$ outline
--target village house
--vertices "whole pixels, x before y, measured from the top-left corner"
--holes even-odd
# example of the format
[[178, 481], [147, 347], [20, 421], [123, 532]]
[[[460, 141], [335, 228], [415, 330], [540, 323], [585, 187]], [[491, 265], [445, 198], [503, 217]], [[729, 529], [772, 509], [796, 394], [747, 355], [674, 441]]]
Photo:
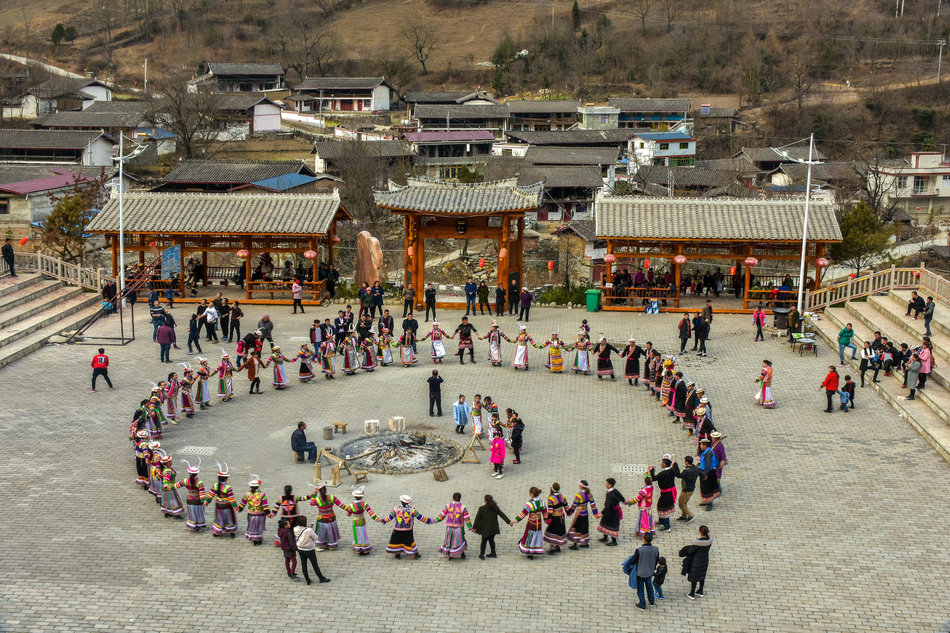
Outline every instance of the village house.
[[24, 94], [20, 96], [18, 105], [4, 110], [4, 116], [28, 119], [56, 112], [83, 110], [95, 102], [112, 101], [113, 91], [108, 85], [95, 79], [87, 78], [73, 78], [57, 76], [32, 87]]
[[7, 129], [0, 131], [0, 162], [72, 164], [86, 166], [111, 166], [113, 162], [113, 148], [117, 142], [100, 131], [76, 131]]
[[480, 104], [472, 102], [467, 102], [462, 104], [419, 104], [414, 109], [415, 123], [420, 131], [447, 130], [490, 130], [496, 138], [501, 139], [508, 128], [509, 118], [508, 105]]
[[647, 132], [634, 135], [628, 142], [628, 153], [633, 159], [633, 166], [653, 165], [658, 166], [694, 166], [696, 151], [696, 139], [684, 132]]
[[262, 93], [230, 93], [218, 95], [214, 105], [220, 114], [216, 124], [227, 129], [234, 126], [246, 126], [249, 134], [278, 131], [281, 129], [281, 107]]
[[[104, 178], [103, 194], [107, 196], [110, 189], [119, 186], [118, 173], [116, 167], [84, 167], [73, 165], [54, 166], [50, 165], [29, 165], [1, 164], [0, 169], [0, 225], [17, 225], [24, 227], [43, 220], [53, 208], [53, 197], [71, 192], [77, 185], [81, 186]], [[125, 174], [122, 190], [127, 192], [131, 178]]]
[[690, 99], [682, 98], [631, 98], [615, 97], [608, 99], [608, 104], [619, 111], [618, 120], [619, 127], [626, 128], [649, 128], [660, 131], [668, 130], [681, 125], [691, 125], [692, 121], [689, 116], [691, 105]]
[[758, 171], [754, 163], [744, 156], [734, 158], [697, 160], [693, 165], [697, 168], [703, 168], [718, 171], [724, 171], [733, 173], [742, 187], [749, 188], [753, 187], [756, 183]]
[[468, 103], [474, 105], [497, 105], [501, 103], [482, 91], [459, 91], [437, 92], [411, 91], [406, 93], [403, 99], [407, 106], [407, 114], [409, 121], [415, 117], [415, 107], [421, 104], [444, 105], [458, 105]]
[[364, 112], [389, 111], [396, 92], [383, 77], [307, 77], [294, 88], [294, 92], [283, 100], [288, 108], [296, 112]]
[[487, 160], [492, 156], [492, 146], [495, 140], [494, 134], [487, 130], [470, 130], [466, 131], [436, 131], [408, 132], [404, 136], [413, 155], [413, 164], [421, 169], [425, 176], [441, 180], [456, 180], [461, 172], [466, 170], [472, 174], [483, 175]]
[[224, 93], [241, 92], [261, 92], [282, 90], [284, 86], [285, 72], [279, 63], [232, 63], [210, 62], [207, 65], [207, 72], [189, 82], [189, 90], [207, 90]]
[[100, 101], [92, 104], [83, 111], [61, 111], [44, 115], [30, 122], [34, 128], [52, 130], [75, 130], [102, 131], [116, 138], [120, 132], [124, 132], [127, 136], [131, 136], [136, 128], [148, 127], [148, 103], [140, 101]]
[[603, 175], [607, 175], [608, 171], [620, 164], [621, 150], [611, 147], [568, 147], [545, 146], [529, 148], [524, 157], [526, 162], [538, 167], [557, 166], [579, 167], [584, 166], [595, 166]]
[[608, 105], [585, 104], [577, 108], [578, 116], [578, 128], [585, 130], [606, 130], [617, 129], [619, 125], [620, 110], [618, 108]]
[[566, 221], [587, 216], [596, 193], [604, 184], [600, 166], [594, 165], [570, 166], [530, 165], [520, 170], [518, 177], [519, 186], [544, 181], [544, 186], [540, 207], [536, 211], [528, 212], [527, 216], [538, 221]]
[[316, 173], [301, 161], [255, 161], [181, 160], [152, 190], [163, 192], [202, 192], [213, 193], [233, 191], [249, 185], [292, 174], [298, 174], [315, 178]]
[[737, 108], [712, 107], [708, 104], [702, 104], [699, 111], [693, 112], [693, 133], [698, 136], [721, 136], [735, 134], [742, 123], [738, 116]]
[[311, 153], [314, 157], [314, 167], [316, 172], [339, 176], [341, 172], [340, 163], [344, 161], [364, 160], [384, 163], [392, 167], [403, 162], [407, 171], [411, 164], [410, 159], [412, 153], [410, 149], [404, 142], [397, 140], [363, 141], [351, 140], [337, 140], [335, 141], [315, 141]]
[[[733, 158], [745, 158], [754, 165], [757, 172], [756, 177], [760, 180], [767, 180], [767, 175], [782, 165], [794, 163], [798, 160], [808, 160], [809, 152], [809, 147], [794, 146], [782, 150], [789, 155], [789, 159], [780, 154], [770, 147], [743, 147]], [[823, 161], [827, 158], [816, 148], [812, 156], [813, 160]]]
[[914, 152], [908, 157], [893, 161], [872, 169], [867, 177], [880, 178], [880, 189], [886, 192], [886, 203], [904, 211], [919, 222], [927, 220], [930, 214], [938, 216], [950, 213], [950, 161], [941, 152], [933, 151]]
[[576, 124], [578, 119], [578, 109], [581, 105], [580, 101], [570, 100], [510, 100], [506, 102], [509, 112], [509, 120], [508, 129], [519, 131], [541, 131], [564, 130], [569, 128]]
[[665, 197], [672, 195], [679, 197], [709, 197], [723, 195], [737, 195], [739, 191], [739, 180], [735, 171], [711, 169], [704, 167], [689, 167], [644, 165], [636, 168], [631, 167], [630, 181], [634, 189], [652, 196]]

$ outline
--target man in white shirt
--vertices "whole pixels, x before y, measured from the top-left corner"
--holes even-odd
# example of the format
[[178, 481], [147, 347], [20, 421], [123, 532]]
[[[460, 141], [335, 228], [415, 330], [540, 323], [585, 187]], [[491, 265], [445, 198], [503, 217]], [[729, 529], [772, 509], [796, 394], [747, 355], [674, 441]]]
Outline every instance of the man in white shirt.
[[205, 311], [203, 315], [206, 323], [206, 335], [207, 333], [206, 341], [218, 343], [218, 338], [216, 333], [217, 323], [219, 316], [220, 315], [212, 303]]

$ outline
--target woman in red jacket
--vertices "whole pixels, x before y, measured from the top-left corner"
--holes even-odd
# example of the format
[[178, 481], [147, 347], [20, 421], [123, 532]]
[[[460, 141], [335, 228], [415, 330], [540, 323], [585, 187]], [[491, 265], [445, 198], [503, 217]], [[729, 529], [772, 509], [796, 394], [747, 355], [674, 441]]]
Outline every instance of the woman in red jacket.
[[834, 365], [829, 366], [829, 371], [821, 385], [821, 388], [825, 390], [827, 398], [827, 407], [824, 412], [828, 413], [833, 412], [833, 396], [836, 394], [839, 387], [839, 376]]

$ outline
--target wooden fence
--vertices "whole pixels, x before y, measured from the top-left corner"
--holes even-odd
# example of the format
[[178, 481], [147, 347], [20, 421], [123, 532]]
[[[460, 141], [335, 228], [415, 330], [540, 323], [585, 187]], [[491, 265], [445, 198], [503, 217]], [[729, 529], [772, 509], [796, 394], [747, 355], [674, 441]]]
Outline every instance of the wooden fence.
[[876, 294], [885, 294], [892, 290], [909, 289], [918, 290], [945, 302], [950, 302], [950, 281], [928, 270], [922, 265], [918, 268], [898, 268], [893, 266], [888, 269], [868, 273], [859, 277], [846, 277], [828, 281], [824, 287], [816, 291], [807, 291], [804, 303], [806, 311], [819, 311], [836, 304]]

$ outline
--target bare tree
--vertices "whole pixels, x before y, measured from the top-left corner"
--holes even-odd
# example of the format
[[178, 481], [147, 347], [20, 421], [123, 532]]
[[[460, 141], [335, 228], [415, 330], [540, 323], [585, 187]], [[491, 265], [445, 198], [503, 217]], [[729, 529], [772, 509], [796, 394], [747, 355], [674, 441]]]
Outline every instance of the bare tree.
[[784, 66], [784, 72], [789, 79], [790, 85], [798, 110], [803, 110], [804, 102], [811, 90], [813, 81], [814, 57], [810, 52], [807, 42], [799, 43], [799, 47], [807, 47], [791, 52], [787, 57]]
[[286, 68], [295, 70], [300, 80], [310, 75], [312, 69], [321, 76], [325, 76], [335, 67], [339, 60], [339, 50], [336, 37], [330, 30], [322, 27], [323, 21], [315, 16], [304, 16], [294, 15], [277, 23], [273, 32], [274, 38], [271, 52], [278, 56]]
[[426, 63], [436, 46], [438, 40], [437, 35], [433, 27], [429, 26], [422, 18], [410, 19], [400, 30], [400, 34], [408, 43], [412, 53], [421, 66], [423, 75], [427, 74], [427, 68]]
[[852, 162], [856, 175], [860, 179], [861, 187], [861, 193], [869, 205], [882, 220], [886, 222], [891, 220], [898, 205], [896, 200], [897, 178], [886, 173], [886, 167], [888, 171], [893, 171], [893, 163], [875, 147], [871, 148], [857, 143], [851, 147]]
[[390, 211], [376, 207], [373, 189], [385, 187], [389, 179], [401, 179], [404, 173], [409, 171], [408, 150], [406, 156], [394, 158], [380, 154], [380, 143], [359, 140], [338, 141], [344, 146], [337, 163], [340, 175], [344, 183], [343, 198], [345, 206], [353, 215], [361, 230], [369, 230], [375, 235], [382, 235], [391, 216]]
[[178, 153], [185, 158], [198, 158], [207, 156], [220, 131], [218, 123], [220, 113], [221, 95], [208, 91], [191, 92], [188, 88], [187, 79], [184, 75], [163, 77], [157, 84], [157, 96], [152, 103], [146, 118], [154, 124], [160, 126], [175, 134]]
[[664, 11], [667, 24], [667, 33], [670, 33], [672, 28], [672, 24], [680, 14], [684, 8], [684, 0], [664, 0]]
[[633, 0], [633, 3], [636, 13], [640, 20], [641, 24], [641, 34], [645, 36], [647, 32], [646, 27], [646, 20], [650, 13], [654, 0]]

